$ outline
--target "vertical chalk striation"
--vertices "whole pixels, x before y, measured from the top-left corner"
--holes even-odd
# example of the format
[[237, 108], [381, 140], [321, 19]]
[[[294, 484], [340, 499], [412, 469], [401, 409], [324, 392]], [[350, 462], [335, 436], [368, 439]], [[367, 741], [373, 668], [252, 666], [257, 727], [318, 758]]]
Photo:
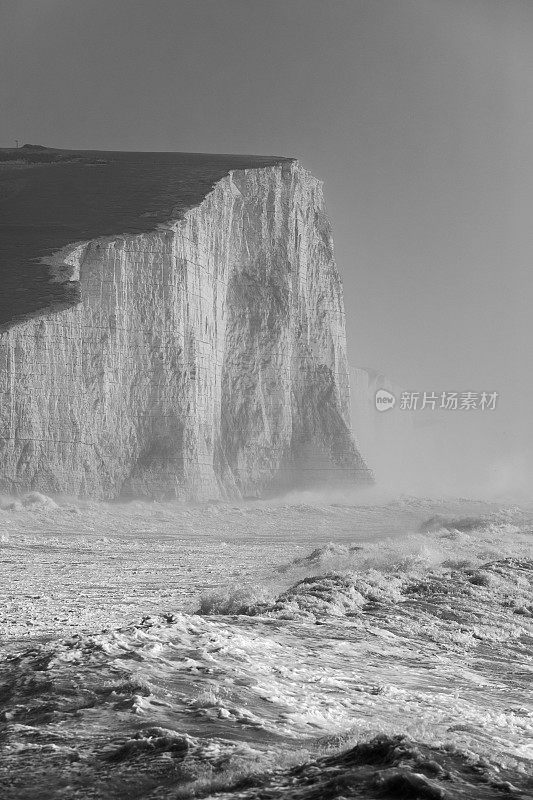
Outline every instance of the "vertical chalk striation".
[[13, 492], [30, 489], [111, 498], [124, 495], [197, 499], [255, 496], [320, 485], [351, 485], [372, 480], [351, 433], [342, 287], [334, 260], [330, 225], [326, 215], [321, 183], [295, 161], [283, 159], [266, 167], [230, 169], [196, 205], [143, 232], [99, 236], [73, 242], [45, 258], [50, 276], [63, 286], [75, 286], [77, 301], [64, 308], [43, 309], [31, 317], [4, 326], [0, 335], [0, 490]]

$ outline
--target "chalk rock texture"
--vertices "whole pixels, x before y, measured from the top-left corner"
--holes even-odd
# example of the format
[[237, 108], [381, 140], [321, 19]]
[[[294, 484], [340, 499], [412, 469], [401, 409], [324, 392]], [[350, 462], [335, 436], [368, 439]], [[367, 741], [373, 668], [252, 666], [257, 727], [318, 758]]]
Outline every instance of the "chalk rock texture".
[[74, 287], [78, 303], [68, 308], [44, 310], [32, 318], [11, 323], [0, 334], [0, 491], [34, 490], [111, 498], [126, 495], [196, 499], [254, 496], [321, 485], [352, 485], [371, 481], [371, 475], [357, 449], [351, 432], [342, 286], [333, 258], [333, 245], [320, 182], [294, 161], [282, 160], [267, 167], [231, 170], [193, 207], [143, 233], [108, 235], [71, 243], [47, 258], [48, 269], [58, 283]]

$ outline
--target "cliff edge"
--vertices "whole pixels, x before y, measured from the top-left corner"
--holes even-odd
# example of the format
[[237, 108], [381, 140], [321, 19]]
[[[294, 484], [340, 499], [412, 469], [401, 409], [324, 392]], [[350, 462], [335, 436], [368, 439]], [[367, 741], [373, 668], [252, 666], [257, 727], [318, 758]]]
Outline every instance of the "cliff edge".
[[[196, 499], [253, 496], [327, 484], [352, 486], [372, 479], [351, 434], [342, 288], [333, 257], [333, 246], [320, 183], [294, 160], [243, 156], [85, 153], [32, 149], [17, 166], [11, 157], [0, 170], [0, 205], [7, 210], [3, 217], [1, 267], [9, 276], [3, 296], [0, 336], [0, 490], [14, 492], [30, 489], [109, 498], [125, 495]], [[49, 215], [34, 218], [38, 206]]]

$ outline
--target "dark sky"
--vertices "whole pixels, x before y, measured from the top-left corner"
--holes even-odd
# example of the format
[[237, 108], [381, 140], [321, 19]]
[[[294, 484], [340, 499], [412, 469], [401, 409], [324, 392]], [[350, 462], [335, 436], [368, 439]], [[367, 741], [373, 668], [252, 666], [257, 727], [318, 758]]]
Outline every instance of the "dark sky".
[[500, 391], [500, 410], [491, 417], [448, 420], [444, 437], [481, 457], [513, 458], [528, 447], [532, 437], [533, 359], [532, 312], [533, 294], [533, 1], [519, 0], [0, 0], [0, 145], [10, 146], [14, 139], [56, 147], [250, 153], [296, 156], [323, 181], [335, 235], [337, 260], [345, 285], [351, 363], [384, 371], [404, 388], [418, 390]]

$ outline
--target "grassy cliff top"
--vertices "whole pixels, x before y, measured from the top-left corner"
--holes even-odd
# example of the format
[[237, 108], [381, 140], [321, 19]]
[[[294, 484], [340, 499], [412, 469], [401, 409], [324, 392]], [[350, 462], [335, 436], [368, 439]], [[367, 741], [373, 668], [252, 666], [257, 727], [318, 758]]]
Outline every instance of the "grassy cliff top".
[[281, 157], [188, 153], [157, 153], [61, 150], [34, 145], [25, 145], [17, 149], [0, 149], [0, 328], [22, 319], [75, 303], [79, 300], [77, 285], [51, 283], [48, 268], [40, 261], [66, 245], [78, 241], [119, 234], [136, 234], [154, 230], [159, 223], [178, 217], [188, 209], [199, 204], [219, 180], [233, 170], [266, 167], [293, 160]]

